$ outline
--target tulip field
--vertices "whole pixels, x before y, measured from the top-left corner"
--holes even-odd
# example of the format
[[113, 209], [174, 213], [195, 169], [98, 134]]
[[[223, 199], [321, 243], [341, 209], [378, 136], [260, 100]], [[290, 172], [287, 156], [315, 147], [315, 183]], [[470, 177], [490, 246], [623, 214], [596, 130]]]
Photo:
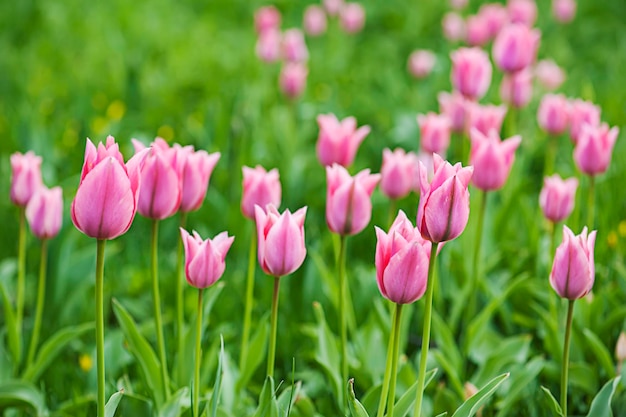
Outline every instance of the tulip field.
[[626, 3], [622, 0], [431, 0], [191, 1], [155, 0], [150, 2], [0, 1], [0, 271], [0, 416], [195, 417], [568, 417], [626, 417], [626, 120]]

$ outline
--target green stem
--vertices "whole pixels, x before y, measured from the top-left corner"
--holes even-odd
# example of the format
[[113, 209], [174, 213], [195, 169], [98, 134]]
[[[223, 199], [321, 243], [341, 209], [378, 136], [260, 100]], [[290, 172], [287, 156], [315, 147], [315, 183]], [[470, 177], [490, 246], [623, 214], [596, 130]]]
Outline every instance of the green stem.
[[[346, 241], [347, 237], [342, 235], [340, 241], [340, 245], [338, 261], [339, 285], [339, 298], [340, 332], [341, 354], [341, 386], [343, 387], [347, 383], [349, 370], [348, 368], [347, 351], [347, 331], [346, 308], [346, 280], [345, 263], [347, 242]], [[347, 405], [346, 401], [348, 396], [342, 395], [344, 411]]]
[[483, 231], [484, 220], [487, 200], [487, 191], [480, 190], [480, 201], [475, 238], [476, 238], [474, 251], [472, 275], [470, 279], [470, 285], [468, 311], [467, 317], [473, 317], [476, 311], [477, 301], [477, 290], [479, 277], [480, 254]]
[[422, 340], [422, 348], [420, 360], [420, 364], [418, 378], [417, 397], [414, 410], [414, 417], [419, 417], [421, 414], [426, 371], [426, 365], [430, 340], [430, 334], [432, 313], [433, 290], [434, 286], [433, 271], [435, 267], [435, 260], [437, 253], [438, 242], [433, 242], [431, 248], [429, 263], [428, 278], [426, 294], [423, 335]]
[[[391, 326], [388, 344], [387, 349], [387, 353], [385, 371], [383, 379], [383, 383], [382, 388], [377, 415], [377, 417], [383, 417], [387, 400], [387, 396], [389, 391], [389, 383], [391, 376], [391, 365], [393, 354], [394, 341], [395, 335], [395, 326]], [[395, 323], [395, 317], [397, 310], [393, 307], [392, 312], [392, 323]]]
[[511, 106], [509, 106], [507, 121], [507, 131], [508, 133], [506, 137], [511, 137], [519, 133], [517, 130], [517, 123], [518, 111], [515, 107]]
[[97, 247], [96, 270], [96, 283], [95, 287], [96, 307], [96, 336], [97, 358], [97, 417], [104, 417], [105, 403], [105, 378], [104, 355], [104, 296], [103, 292], [104, 270], [104, 257], [106, 240], [97, 240]]
[[397, 376], [397, 367], [399, 351], [400, 331], [402, 304], [396, 304], [394, 316], [393, 332], [394, 336], [393, 348], [392, 365], [387, 410], [387, 417], [393, 417], [395, 404], [395, 392]]
[[196, 328], [196, 342], [195, 363], [194, 376], [193, 399], [193, 417], [198, 417], [199, 402], [200, 380], [201, 356], [202, 323], [203, 311], [203, 288], [198, 288], [198, 296]]
[[551, 227], [550, 236], [550, 251], [549, 256], [550, 254], [550, 260], [552, 260], [554, 256], [556, 244], [556, 237], [557, 233], [558, 223], [552, 222], [550, 222]]
[[18, 250], [18, 269], [16, 295], [16, 326], [18, 333], [18, 344], [17, 357], [15, 358], [15, 365], [16, 371], [20, 364], [22, 353], [22, 328], [24, 309], [25, 279], [26, 238], [26, 228], [25, 207], [19, 207], [19, 227]]
[[271, 329], [268, 354], [267, 367], [267, 376], [273, 377], [274, 373], [275, 354], [276, 348], [277, 324], [278, 309], [279, 295], [279, 289], [280, 277], [274, 277], [274, 283], [272, 303], [271, 314]]
[[[184, 263], [184, 245], [181, 237], [179, 235], [177, 250], [177, 265], [176, 296], [176, 323], [177, 351], [179, 356], [183, 354], [185, 345], [184, 340], [184, 287], [185, 282]], [[181, 211], [180, 222], [180, 228], [185, 229], [187, 213]], [[183, 372], [183, 366], [178, 366], [178, 381], [181, 385], [184, 379]]]
[[34, 362], [35, 353], [38, 345], [41, 325], [42, 316], [45, 298], [46, 282], [47, 259], [48, 249], [47, 244], [48, 240], [44, 238], [41, 242], [41, 253], [39, 273], [39, 279], [37, 292], [36, 311], [34, 325], [27, 358], [27, 364], [30, 364]]
[[254, 230], [251, 235], [248, 262], [248, 270], [246, 284], [246, 297], [244, 315], [243, 329], [239, 365], [239, 369], [242, 373], [246, 364], [248, 353], [248, 347], [251, 324], [251, 319], [254, 300], [254, 289], [256, 248], [257, 241]]
[[393, 223], [395, 219], [397, 208], [397, 200], [393, 198], [390, 199], [390, 200], [388, 216], [388, 226], [390, 227]]
[[595, 189], [595, 176], [591, 175], [589, 177], [588, 204], [588, 213], [586, 226], [592, 231], [594, 227], [594, 223]]
[[550, 175], [554, 172], [554, 168], [559, 137], [550, 135], [548, 138], [548, 148], [545, 154], [544, 169], [543, 177]]
[[168, 399], [170, 395], [166, 353], [163, 332], [162, 317], [161, 312], [159, 287], [158, 278], [158, 232], [159, 220], [153, 218], [152, 225], [152, 240], [151, 244], [152, 256], [152, 277], [154, 305], [155, 324], [157, 336], [157, 340], [161, 370], [162, 380], [165, 398]]
[[568, 300], [568, 309], [566, 323], [564, 344], [563, 351], [563, 360], [561, 378], [561, 407], [563, 412], [563, 416], [567, 417], [567, 389], [568, 379], [569, 357], [570, 343], [574, 304], [574, 300]]

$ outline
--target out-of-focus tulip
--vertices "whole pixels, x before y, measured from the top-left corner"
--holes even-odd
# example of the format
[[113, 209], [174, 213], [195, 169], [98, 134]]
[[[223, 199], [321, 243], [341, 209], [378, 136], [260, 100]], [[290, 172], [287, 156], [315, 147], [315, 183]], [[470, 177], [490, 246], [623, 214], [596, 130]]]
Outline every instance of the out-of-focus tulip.
[[534, 0], [508, 0], [507, 5], [507, 9], [511, 23], [519, 23], [529, 27], [533, 26], [537, 17], [537, 6]]
[[449, 12], [444, 15], [442, 21], [442, 25], [443, 33], [444, 37], [450, 41], [454, 42], [459, 41], [465, 39], [466, 29], [465, 22], [461, 15], [455, 12]]
[[603, 173], [607, 170], [610, 163], [614, 145], [618, 136], [619, 130], [616, 126], [609, 130], [608, 124], [603, 124], [599, 126], [594, 126], [587, 124], [583, 125], [578, 141], [575, 146], [573, 155], [575, 163], [580, 171], [588, 175], [597, 175]]
[[306, 65], [300, 62], [285, 62], [282, 67], [279, 78], [279, 85], [282, 92], [290, 99], [295, 99], [301, 95], [305, 89], [308, 72]]
[[26, 208], [26, 217], [34, 235], [40, 239], [48, 239], [57, 235], [62, 225], [63, 205], [62, 188], [57, 186], [50, 189], [41, 185], [33, 195]]
[[416, 154], [417, 160], [417, 168], [415, 169], [414, 184], [414, 192], [420, 194], [420, 172], [419, 167], [421, 163], [424, 167], [427, 174], [427, 179], [430, 183], [434, 176], [434, 154], [427, 152], [421, 151]]
[[536, 79], [543, 87], [549, 91], [555, 90], [561, 86], [565, 80], [565, 72], [553, 61], [545, 58], [537, 63], [534, 70]]
[[303, 33], [300, 29], [293, 28], [287, 30], [283, 33], [282, 46], [284, 59], [289, 62], [302, 62], [308, 59], [309, 55]]
[[392, 199], [398, 199], [406, 197], [412, 190], [414, 186], [417, 168], [417, 156], [411, 152], [406, 152], [400, 148], [395, 149], [393, 152], [386, 147], [383, 151], [383, 160], [381, 168], [381, 178], [380, 187], [383, 194]]
[[339, 15], [340, 12], [344, 5], [344, 0], [323, 0], [323, 6], [329, 16], [335, 16]]
[[621, 331], [618, 337], [615, 348], [615, 356], [619, 364], [623, 363], [626, 359], [626, 333], [623, 331]]
[[507, 9], [501, 3], [488, 3], [482, 5], [479, 10], [478, 14], [481, 15], [488, 29], [489, 36], [491, 39], [495, 38], [505, 24], [509, 23], [509, 17]]
[[241, 204], [241, 209], [244, 216], [253, 220], [255, 217], [255, 205], [266, 207], [269, 203], [276, 207], [280, 206], [282, 193], [278, 170], [274, 168], [267, 172], [262, 166], [257, 165], [254, 169], [246, 166], [242, 167], [243, 173], [243, 188]]
[[398, 304], [410, 304], [423, 296], [427, 287], [431, 242], [424, 240], [418, 229], [413, 226], [403, 211], [399, 211], [398, 215], [387, 233], [377, 227], [375, 228], [377, 237], [375, 260], [377, 281], [380, 292], [387, 299]]
[[348, 33], [355, 33], [360, 32], [363, 28], [365, 24], [365, 19], [366, 17], [365, 10], [361, 4], [353, 2], [355, 3], [345, 3], [340, 12], [340, 23], [343, 30]]
[[559, 135], [563, 133], [569, 128], [570, 114], [570, 105], [568, 99], [562, 94], [547, 94], [542, 97], [538, 110], [537, 117], [539, 127], [551, 135]]
[[279, 11], [273, 6], [269, 5], [270, 6], [264, 6], [257, 9], [254, 15], [255, 29], [259, 35], [264, 33], [269, 30], [278, 30], [280, 26], [281, 22], [281, 15]]
[[598, 126], [600, 122], [601, 111], [600, 107], [590, 102], [579, 99], [570, 100], [570, 137], [575, 145], [578, 141], [582, 130], [582, 126], [586, 124], [593, 126]]
[[304, 12], [303, 19], [303, 26], [304, 30], [308, 35], [313, 36], [318, 36], [326, 32], [327, 28], [327, 19], [326, 14], [324, 10], [321, 6], [317, 5], [308, 5]]
[[222, 276], [225, 269], [225, 257], [233, 242], [234, 237], [228, 235], [226, 231], [219, 234], [212, 239], [203, 240], [197, 232], [193, 231], [193, 235], [191, 235], [183, 228], [180, 229], [185, 251], [185, 271], [187, 282], [194, 287], [203, 289], [211, 286]]
[[307, 207], [303, 207], [292, 214], [289, 210], [285, 210], [281, 215], [274, 205], [269, 204], [265, 210], [255, 205], [255, 215], [258, 239], [258, 262], [266, 274], [278, 277], [290, 274], [301, 266], [306, 256], [306, 251], [304, 235], [304, 224]]
[[470, 129], [470, 138], [472, 143], [470, 155], [470, 163], [474, 168], [472, 183], [478, 188], [484, 191], [488, 191], [500, 189], [506, 181], [509, 175], [515, 156], [515, 152], [521, 142], [521, 137], [517, 135], [503, 141], [501, 141], [497, 132], [493, 129], [486, 135], [475, 129]]
[[567, 226], [563, 226], [563, 242], [557, 247], [550, 276], [550, 284], [560, 297], [571, 300], [575, 300], [583, 297], [589, 293], [593, 285], [595, 277], [594, 252], [594, 247], [596, 235], [595, 229], [587, 235], [587, 227], [584, 227], [580, 235], [575, 235]]
[[420, 145], [421, 149], [427, 152], [436, 153], [443, 155], [445, 154], [450, 143], [451, 125], [449, 118], [445, 115], [440, 115], [430, 112], [425, 115], [421, 114], [417, 115], [417, 120], [420, 130]]
[[343, 166], [336, 164], [326, 167], [327, 179], [326, 212], [326, 222], [331, 231], [343, 236], [356, 234], [362, 231], [370, 222], [372, 210], [371, 196], [380, 179], [380, 174], [370, 174], [369, 169], [362, 170], [353, 177], [348, 172]]
[[438, 100], [440, 113], [446, 115], [450, 122], [450, 127], [453, 132], [457, 133], [461, 133], [465, 130], [466, 116], [466, 106], [468, 101], [462, 94], [457, 91], [453, 91], [452, 93], [442, 92], [438, 93]]
[[484, 16], [480, 14], [468, 16], [466, 20], [466, 41], [468, 45], [473, 46], [483, 46], [487, 44], [491, 38], [491, 34], [490, 29]]
[[532, 97], [532, 82], [533, 74], [529, 67], [517, 72], [505, 74], [500, 85], [500, 94], [502, 101], [516, 108], [523, 108], [529, 103]]
[[533, 64], [536, 58], [538, 48], [541, 34], [537, 29], [531, 29], [524, 25], [520, 24], [511, 24], [504, 27], [500, 32], [495, 39], [492, 52], [494, 61], [497, 67], [504, 72], [514, 72], [519, 71]]
[[431, 72], [436, 62], [436, 58], [435, 54], [431, 51], [427, 50], [417, 50], [413, 52], [409, 57], [407, 65], [409, 73], [414, 77], [419, 79], [427, 77]]
[[137, 210], [139, 193], [140, 177], [139, 171], [147, 154], [147, 149], [135, 154], [125, 165], [118, 146], [113, 137], [109, 136], [104, 146], [101, 142], [97, 148], [88, 138], [86, 147], [84, 163], [77, 192], [71, 207], [71, 215], [74, 225], [87, 236], [99, 239], [113, 239], [125, 233], [130, 227]]
[[487, 135], [491, 129], [499, 133], [501, 129], [508, 108], [504, 105], [483, 105], [476, 103], [469, 103], [466, 110], [467, 123], [466, 127], [468, 131], [475, 128], [485, 135]]
[[256, 55], [263, 61], [269, 63], [275, 62], [279, 60], [281, 56], [282, 34], [278, 29], [268, 29], [259, 35], [256, 46]]
[[557, 174], [554, 175], [544, 178], [544, 185], [539, 196], [539, 203], [543, 213], [546, 218], [554, 223], [563, 221], [570, 215], [573, 210], [575, 202], [575, 196], [579, 181], [575, 178], [569, 178], [564, 180]]
[[451, 53], [452, 66], [451, 79], [453, 87], [467, 98], [474, 100], [482, 98], [487, 91], [491, 82], [492, 72], [492, 65], [486, 52], [479, 48], [461, 48]]
[[27, 205], [33, 195], [42, 184], [41, 166], [42, 158], [36, 155], [31, 150], [23, 154], [17, 152], [11, 155], [10, 160], [12, 172], [10, 194], [10, 198], [13, 204], [23, 207]]
[[366, 125], [357, 129], [357, 123], [355, 117], [347, 117], [340, 122], [334, 114], [324, 114], [317, 117], [317, 121], [319, 128], [319, 133], [316, 148], [318, 158], [322, 165], [329, 166], [335, 163], [347, 167], [353, 163], [358, 148], [370, 131], [370, 127]]
[[221, 156], [219, 152], [212, 153], [210, 154], [203, 150], [199, 150], [194, 152], [191, 148], [185, 162], [182, 177], [182, 194], [180, 210], [184, 212], [190, 212], [199, 209], [206, 195], [207, 189], [211, 175], [215, 167]]
[[467, 7], [469, 0], [450, 0], [449, 2], [451, 7], [454, 9], [459, 10], [463, 9], [466, 7]]
[[473, 174], [473, 167], [462, 167], [460, 162], [453, 166], [438, 155], [433, 154], [434, 174], [432, 181], [428, 182], [428, 173], [426, 168], [423, 164], [419, 163], [420, 197], [417, 216], [417, 225], [423, 237], [432, 242], [442, 242], [451, 240], [457, 237], [463, 232], [469, 217], [469, 195], [468, 186]]
[[577, 5], [576, 0], [552, 0], [552, 15], [558, 22], [565, 23], [571, 22], [574, 18], [576, 13]]

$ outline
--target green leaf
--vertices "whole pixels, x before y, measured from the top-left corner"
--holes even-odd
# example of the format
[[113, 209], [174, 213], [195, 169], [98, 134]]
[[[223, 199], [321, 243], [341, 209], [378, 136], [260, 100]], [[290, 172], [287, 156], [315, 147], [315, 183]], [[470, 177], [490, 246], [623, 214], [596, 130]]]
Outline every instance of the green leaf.
[[614, 417], [611, 408], [611, 403], [612, 399], [621, 377], [617, 376], [606, 383], [593, 400], [587, 417]]
[[610, 354], [606, 347], [595, 333], [586, 327], [584, 330], [583, 328], [583, 333], [588, 343], [588, 345], [591, 349], [596, 357], [599, 364], [611, 378], [615, 376], [615, 368]]
[[470, 417], [474, 415], [485, 401], [490, 398], [502, 382], [509, 377], [509, 373], [505, 373], [493, 379], [460, 406], [455, 412], [452, 417]]
[[[413, 409], [417, 394], [417, 390], [418, 382], [416, 381], [401, 397], [395, 405], [394, 416], [398, 417], [402, 417], [406, 416], [409, 411]], [[426, 373], [425, 378], [425, 383], [424, 388], [426, 388], [431, 381], [432, 381], [438, 370], [439, 369], [435, 368]]]
[[58, 331], [51, 337], [43, 343], [33, 363], [28, 364], [22, 377], [26, 381], [33, 382], [37, 380], [67, 344], [79, 337], [86, 332], [94, 329], [94, 323], [87, 323], [80, 325], [67, 327]]
[[216, 374], [216, 378], [211, 399], [211, 417], [216, 417], [217, 413], [217, 408], [219, 401], [221, 391], [222, 373], [224, 357], [224, 342], [223, 337], [224, 336], [220, 335], [220, 351], [218, 360], [218, 364]]
[[549, 389], [543, 386], [541, 388], [549, 401], [550, 407], [553, 414], [559, 417], [563, 417], [563, 413], [560, 405], [553, 395]]
[[294, 384], [286, 388], [280, 395], [277, 400], [278, 409], [281, 417], [289, 417], [289, 412], [293, 407], [301, 389], [302, 383], [299, 381]]
[[166, 401], [160, 409], [158, 415], [160, 417], [177, 417], [181, 415], [181, 411], [186, 408], [189, 403], [190, 399], [189, 390], [187, 387], [183, 387], [174, 393], [170, 399]]
[[463, 385], [457, 374], [456, 370], [445, 355], [439, 350], [432, 350], [432, 354], [437, 362], [444, 370], [448, 376], [450, 382], [456, 393], [458, 397], [462, 399], [464, 395], [464, 390]]
[[260, 395], [258, 407], [253, 417], [278, 417], [278, 408], [274, 392], [275, 391], [273, 378], [267, 375]]
[[536, 357], [525, 364], [520, 364], [516, 370], [511, 372], [512, 377], [511, 377], [509, 389], [503, 397], [502, 403], [500, 405], [499, 403], [500, 409], [497, 415], [500, 416], [508, 416], [511, 409], [515, 407], [517, 402], [525, 391], [532, 383], [536, 383], [538, 374], [539, 374], [545, 365], [545, 361], [540, 357]]
[[333, 391], [337, 400], [341, 403], [341, 399], [344, 398], [341, 388], [343, 385], [340, 380], [340, 375], [337, 371], [340, 367], [339, 353], [335, 336], [330, 329], [327, 324], [324, 313], [323, 308], [319, 302], [313, 302], [313, 308], [317, 323], [315, 330], [315, 335], [318, 343], [315, 358], [319, 364], [323, 367], [328, 377], [332, 384]]
[[0, 282], [0, 293], [4, 305], [5, 317], [5, 323], [7, 330], [7, 335], [9, 347], [13, 359], [13, 363], [16, 369], [21, 359], [21, 352], [22, 346], [21, 335], [21, 331], [18, 327], [13, 309], [4, 284]]
[[135, 322], [131, 316], [117, 300], [113, 299], [112, 301], [114, 313], [118, 320], [126, 338], [130, 351], [140, 365], [144, 382], [151, 392], [156, 404], [156, 409], [160, 408], [164, 401], [164, 391], [161, 378], [160, 363], [154, 351], [146, 339], [139, 331]]
[[444, 412], [440, 414], [435, 417], [447, 417], [448, 412], [447, 414], [447, 412]]
[[121, 390], [115, 393], [110, 397], [105, 406], [105, 417], [114, 417], [115, 413], [120, 402], [122, 398], [124, 391], [122, 388]]
[[10, 380], [0, 384], [0, 410], [3, 410], [8, 407], [27, 408], [33, 409], [38, 417], [45, 417], [49, 415], [45, 402], [43, 394], [31, 384], [24, 381]]
[[261, 318], [258, 324], [258, 327], [250, 342], [249, 348], [249, 352], [254, 352], [245, 359], [245, 365], [244, 369], [240, 370], [240, 375], [236, 385], [236, 392], [239, 392], [246, 387], [252, 376], [261, 363], [264, 362], [269, 330], [269, 326], [268, 313]]
[[369, 417], [369, 415], [364, 407], [356, 398], [354, 391], [354, 380], [352, 377], [348, 382], [348, 404], [350, 412], [352, 417]]

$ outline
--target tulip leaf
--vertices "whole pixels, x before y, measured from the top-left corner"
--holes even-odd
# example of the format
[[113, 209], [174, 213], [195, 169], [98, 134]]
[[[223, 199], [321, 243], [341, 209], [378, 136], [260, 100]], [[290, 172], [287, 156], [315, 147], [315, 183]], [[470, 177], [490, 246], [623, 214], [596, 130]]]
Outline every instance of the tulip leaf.
[[5, 318], [5, 323], [7, 330], [7, 335], [9, 347], [13, 359], [13, 363], [16, 369], [21, 359], [21, 330], [17, 324], [16, 317], [6, 290], [4, 283], [0, 282], [0, 295], [4, 304]]
[[51, 337], [43, 343], [33, 363], [29, 363], [22, 377], [26, 381], [33, 382], [39, 378], [40, 376], [53, 361], [66, 345], [88, 331], [94, 330], [94, 323], [87, 323], [80, 325], [67, 327], [58, 331]]
[[[460, 382], [461, 375], [459, 375], [463, 368], [463, 361], [452, 333], [447, 325], [440, 315], [435, 311], [433, 315], [432, 327], [433, 331], [433, 337], [439, 347], [440, 350], [450, 364], [452, 369], [445, 369], [451, 379], [455, 379], [459, 382], [461, 396], [463, 392], [462, 385]], [[458, 389], [459, 387], [454, 387]]]
[[275, 391], [273, 378], [267, 375], [260, 395], [258, 407], [253, 417], [278, 417], [278, 407], [275, 396], [274, 391]]
[[167, 400], [159, 410], [158, 417], [177, 417], [181, 415], [181, 411], [186, 408], [189, 403], [190, 399], [189, 390], [187, 387], [183, 387], [174, 393], [171, 398]]
[[14, 380], [8, 380], [1, 384], [0, 385], [0, 411], [2, 411], [6, 408], [10, 407], [21, 408], [29, 408], [34, 410], [37, 417], [45, 417], [49, 415], [49, 412], [46, 406], [43, 394], [29, 382]]
[[352, 417], [370, 417], [363, 405], [356, 398], [354, 391], [354, 380], [353, 378], [348, 381], [347, 391], [348, 389], [348, 404], [350, 412]]
[[436, 417], [447, 417], [448, 412], [444, 412], [442, 413], [437, 415]]
[[222, 377], [223, 373], [224, 351], [224, 342], [223, 337], [224, 336], [220, 335], [220, 349], [217, 368], [216, 373], [216, 377], [214, 386], [210, 402], [211, 404], [211, 417], [217, 417], [217, 408], [219, 401], [221, 390]]
[[595, 333], [586, 327], [584, 330], [583, 328], [583, 333], [587, 341], [589, 346], [596, 357], [599, 364], [611, 378], [615, 376], [615, 370], [611, 356], [606, 347]]
[[517, 402], [527, 388], [537, 380], [537, 377], [544, 367], [545, 361], [540, 357], [536, 357], [526, 364], [521, 364], [515, 369], [511, 371], [511, 378], [508, 391], [503, 396], [503, 400], [501, 404], [499, 404], [500, 409], [497, 416], [507, 416], [510, 414], [510, 410], [516, 406]]
[[269, 329], [269, 325], [268, 314], [265, 314], [260, 320], [256, 331], [250, 342], [249, 349], [250, 353], [244, 362], [244, 369], [241, 369], [239, 378], [236, 384], [236, 390], [237, 392], [246, 387], [253, 374], [265, 358]]
[[462, 404], [451, 417], [470, 417], [474, 415], [486, 400], [490, 398], [501, 384], [509, 377], [509, 373], [505, 373], [493, 379], [483, 387], [475, 394]]
[[314, 302], [313, 308], [317, 323], [315, 330], [316, 339], [318, 343], [317, 346], [315, 359], [324, 369], [328, 377], [332, 384], [333, 392], [340, 405], [343, 401], [343, 392], [340, 387], [344, 385], [341, 382], [339, 373], [335, 371], [340, 368], [339, 352], [335, 336], [330, 329], [327, 324], [323, 309], [320, 303]]
[[114, 417], [115, 413], [124, 393], [124, 392], [123, 388], [121, 390], [115, 393], [110, 397], [105, 406], [105, 417]]
[[160, 368], [160, 363], [154, 351], [144, 336], [139, 331], [135, 322], [128, 312], [117, 300], [113, 299], [112, 303], [114, 313], [117, 318], [128, 343], [129, 349], [139, 364], [142, 372], [144, 382], [149, 389], [158, 408], [163, 404], [164, 400], [164, 387], [163, 389]]
[[[401, 397], [395, 404], [394, 412], [394, 416], [399, 417], [405, 417], [410, 410], [413, 409], [415, 401], [416, 401], [418, 381], [416, 381]], [[426, 373], [425, 379], [424, 390], [428, 385], [432, 381], [438, 370], [439, 369], [435, 368]]]
[[621, 376], [617, 376], [606, 383], [593, 400], [587, 417], [614, 417], [611, 408], [611, 402], [616, 389], [621, 378]]
[[549, 402], [551, 411], [552, 411], [553, 415], [555, 415], [559, 417], [563, 417], [563, 412], [561, 407], [557, 400], [554, 397], [551, 391], [547, 388], [543, 386], [541, 388]]

